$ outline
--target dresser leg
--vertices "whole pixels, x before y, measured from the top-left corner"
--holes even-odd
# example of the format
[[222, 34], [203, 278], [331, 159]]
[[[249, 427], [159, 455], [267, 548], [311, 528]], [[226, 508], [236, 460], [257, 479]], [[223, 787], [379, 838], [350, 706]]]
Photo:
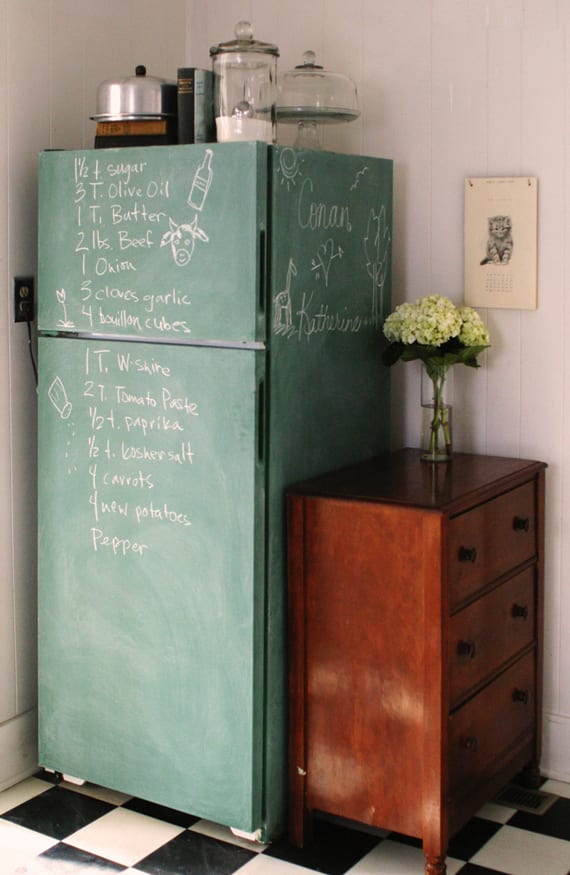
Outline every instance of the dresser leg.
[[296, 847], [303, 848], [305, 844], [305, 825], [302, 813], [301, 816], [297, 816], [291, 819], [289, 826], [289, 843]]
[[313, 839], [313, 825], [312, 818], [302, 805], [296, 808], [292, 805], [292, 812], [289, 823], [289, 832], [288, 837], [291, 844], [297, 847], [302, 848], [311, 844]]
[[431, 856], [425, 855], [425, 875], [446, 875], [447, 871], [446, 862], [446, 856]]
[[529, 789], [539, 789], [542, 783], [542, 779], [538, 765], [538, 763], [533, 762], [526, 766], [522, 773], [521, 778], [523, 785]]

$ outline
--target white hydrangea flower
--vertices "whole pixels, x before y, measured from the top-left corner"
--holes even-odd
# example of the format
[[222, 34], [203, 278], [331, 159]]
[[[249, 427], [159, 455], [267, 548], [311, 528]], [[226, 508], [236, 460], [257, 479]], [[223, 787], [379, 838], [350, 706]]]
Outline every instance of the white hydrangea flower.
[[481, 349], [490, 346], [489, 332], [476, 311], [470, 307], [457, 307], [450, 299], [437, 295], [427, 295], [412, 303], [407, 302], [400, 305], [385, 319], [384, 332], [389, 344], [383, 354], [384, 364], [392, 365], [401, 358], [405, 361], [422, 360], [430, 373], [442, 372], [444, 376], [448, 368], [455, 364], [462, 363], [471, 367], [478, 367], [477, 356]]
[[395, 311], [388, 316], [384, 324], [384, 333], [389, 341], [397, 341], [407, 345], [414, 343], [431, 346], [439, 346], [454, 337], [458, 337], [461, 329], [461, 318], [459, 312], [450, 300], [441, 296], [433, 295], [423, 297], [414, 303], [404, 303], [396, 307]]
[[490, 342], [490, 337], [487, 329], [478, 313], [472, 307], [462, 307], [459, 311], [462, 323], [459, 339], [465, 346], [488, 346]]

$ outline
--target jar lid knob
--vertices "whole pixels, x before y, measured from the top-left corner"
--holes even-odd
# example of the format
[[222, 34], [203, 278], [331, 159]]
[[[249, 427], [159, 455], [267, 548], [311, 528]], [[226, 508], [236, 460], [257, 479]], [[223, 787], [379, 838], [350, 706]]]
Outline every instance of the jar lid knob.
[[311, 50], [308, 50], [303, 53], [303, 64], [295, 66], [295, 70], [304, 70], [306, 71], [321, 70], [324, 68], [322, 66], [316, 64], [316, 56], [315, 52]]
[[239, 41], [253, 41], [253, 28], [250, 22], [245, 20], [240, 20], [236, 25], [235, 29], [235, 33], [236, 37]]

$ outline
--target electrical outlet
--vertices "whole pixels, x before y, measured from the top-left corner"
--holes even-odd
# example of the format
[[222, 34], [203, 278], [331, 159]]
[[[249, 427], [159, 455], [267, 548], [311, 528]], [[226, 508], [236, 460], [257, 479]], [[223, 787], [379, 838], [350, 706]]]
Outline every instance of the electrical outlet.
[[16, 277], [14, 280], [14, 322], [30, 322], [34, 320], [34, 277]]

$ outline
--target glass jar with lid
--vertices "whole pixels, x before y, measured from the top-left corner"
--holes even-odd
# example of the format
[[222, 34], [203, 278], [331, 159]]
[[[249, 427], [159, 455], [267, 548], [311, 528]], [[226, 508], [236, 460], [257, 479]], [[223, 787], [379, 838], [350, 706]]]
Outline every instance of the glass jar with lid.
[[210, 50], [214, 75], [214, 106], [218, 141], [256, 140], [276, 142], [276, 127], [277, 59], [280, 54], [276, 45], [253, 40], [253, 29], [248, 21], [239, 21], [235, 28], [236, 39], [214, 46]]

